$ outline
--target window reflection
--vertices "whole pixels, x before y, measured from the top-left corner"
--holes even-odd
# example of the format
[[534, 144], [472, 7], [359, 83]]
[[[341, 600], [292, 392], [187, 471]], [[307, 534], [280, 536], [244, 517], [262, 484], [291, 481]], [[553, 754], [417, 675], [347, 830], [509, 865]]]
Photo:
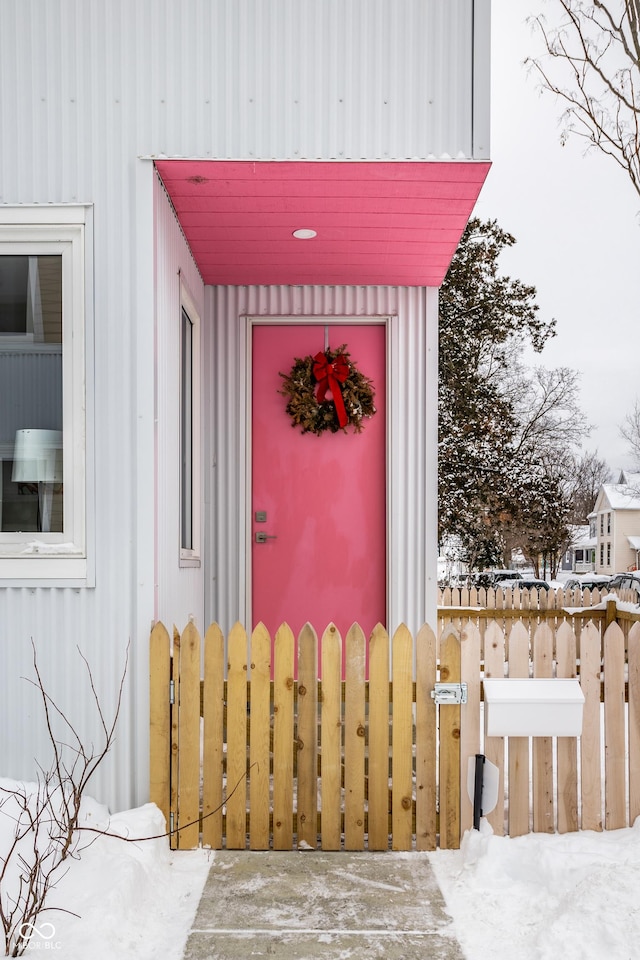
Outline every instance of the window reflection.
[[60, 256], [12, 256], [0, 256], [0, 532], [61, 532], [63, 528], [63, 480], [62, 321], [62, 260]]

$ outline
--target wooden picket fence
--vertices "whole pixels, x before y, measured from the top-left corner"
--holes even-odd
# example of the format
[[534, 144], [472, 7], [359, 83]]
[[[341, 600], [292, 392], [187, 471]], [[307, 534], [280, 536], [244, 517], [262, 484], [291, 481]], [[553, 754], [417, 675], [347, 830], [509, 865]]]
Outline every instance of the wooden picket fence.
[[[150, 797], [165, 813], [174, 847], [288, 850], [297, 847], [362, 850], [458, 848], [463, 833], [473, 824], [473, 807], [466, 790], [468, 759], [481, 752], [500, 770], [498, 804], [487, 817], [496, 834], [612, 829], [632, 824], [640, 808], [640, 616], [624, 615], [618, 623], [614, 606], [590, 618], [549, 620], [523, 615], [505, 622], [466, 616], [459, 610], [441, 609], [438, 636], [426, 625], [414, 637], [402, 626], [391, 637], [378, 625], [367, 640], [355, 624], [343, 642], [333, 624], [324, 631], [319, 651], [316, 632], [307, 624], [297, 639], [284, 624], [272, 639], [260, 624], [250, 637], [238, 623], [225, 638], [217, 625], [209, 626], [203, 641], [193, 623], [171, 638], [161, 622], [152, 629], [150, 661]], [[585, 697], [581, 738], [501, 738], [484, 736], [482, 677], [578, 677]], [[436, 705], [431, 694], [436, 682], [467, 683], [467, 703]]]
[[[448, 587], [438, 592], [438, 605], [448, 607], [480, 607], [488, 609], [542, 610], [542, 611], [566, 608], [589, 608], [600, 604], [610, 592], [606, 587], [601, 590], [559, 589], [543, 589], [531, 588], [522, 590], [516, 587], [505, 589], [500, 588]], [[617, 591], [620, 601], [635, 601], [635, 591]]]

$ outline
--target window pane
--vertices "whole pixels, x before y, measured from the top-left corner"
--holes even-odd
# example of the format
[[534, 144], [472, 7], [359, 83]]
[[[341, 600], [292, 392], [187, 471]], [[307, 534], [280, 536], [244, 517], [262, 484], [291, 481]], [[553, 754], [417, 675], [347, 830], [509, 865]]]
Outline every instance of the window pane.
[[181, 318], [181, 548], [190, 551], [193, 547], [193, 384], [193, 324], [183, 308]]
[[63, 528], [62, 436], [63, 424], [62, 376], [62, 258], [57, 256], [0, 256], [0, 532], [61, 532]]

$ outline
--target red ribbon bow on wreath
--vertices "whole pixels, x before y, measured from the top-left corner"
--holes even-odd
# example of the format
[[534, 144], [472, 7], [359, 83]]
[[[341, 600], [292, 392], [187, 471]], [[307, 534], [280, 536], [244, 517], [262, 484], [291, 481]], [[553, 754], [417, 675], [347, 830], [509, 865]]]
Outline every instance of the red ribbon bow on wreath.
[[326, 392], [330, 390], [333, 398], [340, 427], [344, 428], [349, 421], [345, 408], [340, 384], [345, 382], [349, 374], [349, 366], [344, 356], [339, 353], [331, 363], [323, 352], [318, 352], [314, 358], [313, 374], [317, 382], [316, 398], [319, 403], [325, 402]]

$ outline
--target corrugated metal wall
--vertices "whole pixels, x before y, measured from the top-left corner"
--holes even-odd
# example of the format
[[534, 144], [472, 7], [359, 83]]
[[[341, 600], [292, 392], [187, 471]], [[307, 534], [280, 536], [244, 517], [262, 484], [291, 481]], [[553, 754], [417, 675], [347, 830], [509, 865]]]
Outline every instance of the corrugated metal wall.
[[[488, 30], [480, 43], [473, 19], [489, 22], [487, 0], [168, 0], [0, 0], [0, 204], [90, 204], [87, 263], [88, 543], [96, 582], [82, 588], [33, 586], [0, 588], [0, 635], [4, 681], [0, 698], [0, 775], [33, 777], [33, 756], [47, 763], [42, 721], [20, 677], [30, 676], [30, 637], [37, 643], [50, 692], [63, 705], [73, 704], [78, 729], [90, 739], [99, 730], [75, 644], [88, 656], [107, 712], [113, 707], [127, 643], [133, 644], [116, 748], [91, 789], [115, 808], [147, 799], [147, 634], [154, 611], [156, 582], [173, 597], [179, 585], [176, 571], [154, 569], [154, 427], [154, 172], [148, 156], [287, 159], [398, 159], [487, 156], [488, 116], [474, 109], [479, 85], [488, 83]], [[213, 525], [222, 545], [204, 583], [208, 611], [218, 610], [222, 619], [235, 616], [244, 574], [240, 553], [223, 553], [243, 538], [237, 468], [244, 455], [242, 417], [230, 409], [243, 378], [243, 358], [237, 351], [239, 312], [403, 313], [405, 326], [393, 355], [408, 362], [409, 408], [398, 419], [401, 451], [417, 472], [401, 482], [414, 484], [410, 501], [398, 496], [397, 535], [419, 543], [425, 521], [424, 404], [425, 291], [284, 289], [207, 291], [216, 324], [214, 352], [207, 388], [217, 425], [214, 475], [205, 475], [205, 500], [214, 502]], [[424, 570], [419, 563], [410, 569], [397, 568], [397, 614], [412, 624], [420, 621]], [[173, 230], [173, 252], [158, 264], [168, 280], [157, 296], [173, 303], [170, 265], [184, 253]], [[165, 210], [159, 212], [161, 230], [171, 233]], [[169, 481], [158, 495], [173, 496]]]
[[182, 628], [192, 616], [199, 627], [203, 626], [202, 570], [197, 567], [180, 567], [180, 405], [180, 327], [181, 281], [185, 284], [204, 322], [204, 285], [160, 181], [156, 176], [154, 183], [154, 199], [156, 224], [156, 336], [155, 350], [157, 375], [155, 407], [156, 439], [156, 595], [154, 617]]
[[435, 562], [428, 563], [426, 544], [436, 544], [436, 444], [428, 432], [437, 396], [437, 292], [414, 288], [364, 287], [207, 287], [207, 313], [212, 319], [205, 342], [205, 382], [210, 388], [204, 404], [214, 413], [208, 460], [213, 465], [207, 480], [206, 499], [210, 503], [205, 572], [205, 617], [217, 619], [226, 631], [237, 619], [246, 623], [249, 533], [247, 529], [247, 447], [245, 440], [247, 389], [247, 324], [243, 317], [316, 317], [339, 318], [379, 316], [392, 316], [389, 341], [389, 518], [389, 629], [404, 621], [414, 631], [435, 613]]
[[477, 27], [488, 21], [488, 0], [184, 0], [2, 0], [0, 7], [0, 85], [3, 91], [0, 139], [13, 147], [2, 160], [2, 199], [40, 201], [94, 198], [93, 173], [100, 168], [108, 186], [123, 196], [123, 176], [135, 156], [153, 155], [246, 159], [421, 159], [449, 157], [488, 158], [488, 111], [474, 110], [475, 86], [488, 84], [489, 38]]
[[156, 364], [157, 368], [155, 414], [157, 442], [156, 469], [156, 596], [154, 617], [170, 625], [175, 622], [182, 629], [192, 616], [198, 627], [203, 628], [204, 611], [201, 568], [179, 566], [180, 548], [180, 352], [181, 282], [185, 284], [197, 308], [204, 328], [204, 285], [160, 181], [155, 177], [154, 198], [156, 217]]

